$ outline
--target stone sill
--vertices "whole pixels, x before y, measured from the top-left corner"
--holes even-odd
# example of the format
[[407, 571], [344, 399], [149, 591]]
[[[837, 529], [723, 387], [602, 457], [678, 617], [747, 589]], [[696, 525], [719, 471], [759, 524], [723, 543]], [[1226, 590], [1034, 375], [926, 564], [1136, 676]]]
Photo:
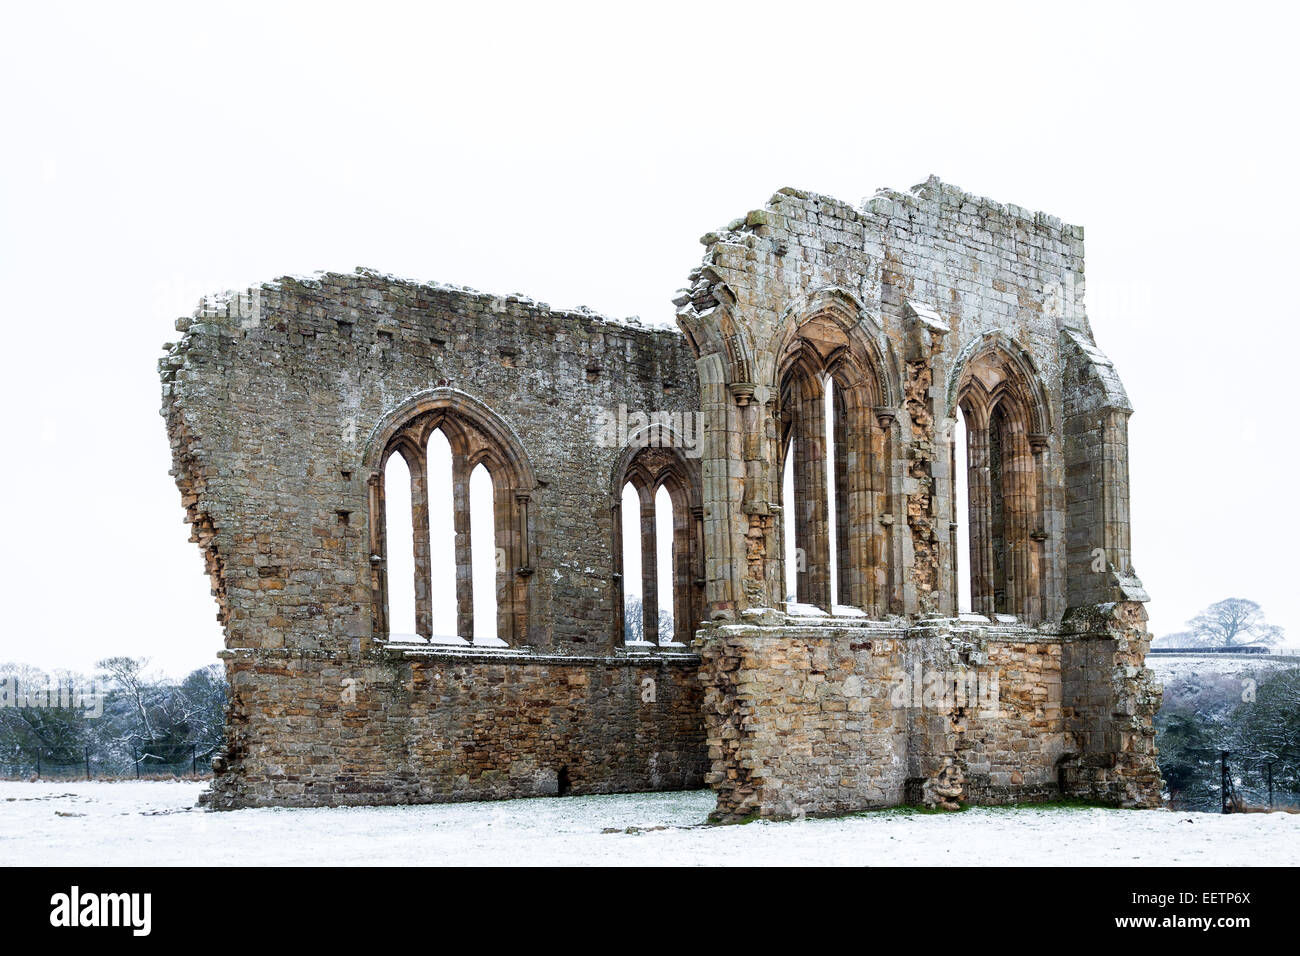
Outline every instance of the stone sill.
[[716, 622], [697, 631], [697, 643], [714, 637], [791, 638], [815, 638], [840, 637], [845, 639], [864, 640], [887, 638], [909, 640], [936, 637], [1004, 642], [1044, 642], [1057, 643], [1089, 638], [1105, 632], [1068, 629], [1053, 623], [1046, 623], [1035, 626], [1020, 623], [998, 622], [981, 622], [951, 618], [933, 618], [914, 621], [876, 621], [847, 617], [816, 617], [799, 616], [788, 618], [784, 623]]
[[580, 666], [604, 665], [635, 666], [670, 664], [690, 666], [698, 666], [701, 662], [699, 655], [688, 651], [667, 650], [658, 648], [648, 648], [643, 651], [628, 651], [620, 648], [608, 655], [586, 655], [551, 653], [540, 653], [528, 648], [478, 648], [449, 645], [403, 645], [382, 645], [382, 653], [391, 658], [479, 662], [502, 664]]
[[608, 655], [583, 655], [536, 652], [527, 648], [484, 648], [404, 644], [394, 645], [376, 644], [373, 649], [359, 658], [344, 651], [327, 651], [290, 648], [229, 648], [218, 652], [218, 658], [224, 660], [250, 659], [264, 661], [310, 660], [331, 662], [339, 664], [356, 664], [365, 660], [431, 660], [455, 662], [531, 665], [614, 666], [681, 666], [698, 667], [702, 661], [699, 655], [691, 651], [656, 649], [632, 653], [619, 649]]

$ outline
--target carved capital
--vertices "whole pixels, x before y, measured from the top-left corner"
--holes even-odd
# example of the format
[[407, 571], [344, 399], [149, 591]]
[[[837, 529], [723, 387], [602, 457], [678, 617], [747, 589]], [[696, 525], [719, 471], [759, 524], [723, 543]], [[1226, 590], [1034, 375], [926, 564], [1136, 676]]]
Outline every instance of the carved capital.
[[738, 406], [743, 407], [748, 406], [755, 397], [756, 387], [753, 383], [736, 382], [728, 384], [728, 388], [734, 400]]

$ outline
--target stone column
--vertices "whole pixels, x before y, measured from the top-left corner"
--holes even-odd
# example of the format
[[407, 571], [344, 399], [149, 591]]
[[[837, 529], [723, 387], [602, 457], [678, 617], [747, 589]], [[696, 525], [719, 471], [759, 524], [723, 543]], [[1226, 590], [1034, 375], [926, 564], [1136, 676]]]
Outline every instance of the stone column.
[[612, 648], [621, 647], [625, 640], [626, 593], [625, 584], [627, 570], [623, 562], [623, 542], [621, 488], [620, 494], [616, 495], [611, 509], [612, 541], [611, 555], [621, 573], [612, 576], [610, 588], [613, 616], [613, 623], [610, 641]]
[[898, 414], [891, 408], [880, 406], [872, 410], [877, 427], [870, 432], [871, 456], [871, 498], [878, 513], [872, 528], [873, 541], [872, 558], [874, 566], [873, 587], [870, 597], [875, 617], [891, 613], [901, 613], [903, 606], [900, 577], [901, 557], [893, 527], [895, 509], [893, 444], [892, 433]]
[[697, 362], [701, 391], [701, 406], [704, 425], [701, 460], [703, 542], [706, 613], [709, 620], [733, 619], [737, 610], [738, 564], [736, 557], [737, 540], [744, 532], [737, 524], [743, 492], [743, 467], [740, 461], [740, 444], [735, 412], [736, 408], [726, 384], [726, 368], [721, 354], [703, 355]]
[[1068, 609], [1119, 601], [1145, 601], [1147, 597], [1132, 568], [1129, 533], [1127, 422], [1132, 410], [1110, 364], [1083, 335], [1068, 330], [1061, 337], [1067, 361], [1063, 378], [1072, 384], [1065, 396], [1062, 436], [1062, 468], [1065, 479], [1063, 516], [1065, 547], [1065, 602]]
[[824, 402], [821, 384], [813, 378], [805, 378], [798, 389], [793, 410], [793, 473], [796, 547], [803, 551], [806, 571], [797, 575], [796, 597], [799, 602], [829, 608], [832, 602], [830, 591], [830, 564]]
[[1004, 534], [1006, 542], [1007, 568], [1007, 612], [1028, 620], [1031, 589], [1029, 552], [1031, 544], [1030, 527], [1029, 482], [1031, 478], [1032, 459], [1026, 435], [1019, 421], [1007, 422], [1002, 445], [1003, 462]]
[[706, 582], [706, 565], [704, 543], [704, 509], [701, 505], [691, 508], [691, 531], [690, 542], [692, 585], [689, 604], [690, 620], [690, 632], [681, 633], [680, 640], [684, 643], [689, 643], [704, 616], [703, 604]]
[[469, 481], [469, 470], [466, 456], [453, 449], [452, 462], [453, 509], [453, 524], [455, 535], [456, 591], [457, 613], [457, 635], [471, 642], [474, 636], [473, 611], [473, 589]]
[[[371, 572], [372, 618], [372, 637], [386, 638], [388, 632], [387, 604], [388, 600], [386, 563], [383, 558], [386, 554], [386, 509], [383, 489], [382, 472], [376, 471], [367, 478], [367, 488], [369, 509], [368, 562]], [[368, 649], [370, 640], [363, 638], [360, 646], [363, 651]]]
[[873, 506], [873, 484], [875, 470], [872, 452], [874, 417], [869, 409], [852, 403], [836, 416], [835, 443], [835, 467], [837, 514], [838, 576], [839, 586], [838, 603], [869, 609], [875, 604], [873, 537], [876, 531], [875, 510]]
[[655, 505], [653, 496], [648, 488], [638, 487], [641, 505], [640, 513], [642, 561], [643, 631], [643, 640], [653, 644], [658, 642], [657, 548], [656, 539]]
[[431, 555], [427, 465], [426, 455], [421, 454], [412, 461], [408, 460], [410, 476], [412, 519], [414, 546], [415, 601], [416, 605], [415, 620], [417, 634], [429, 640], [432, 635], [431, 582]]
[[1030, 539], [1029, 552], [1029, 603], [1026, 610], [1028, 621], [1035, 624], [1044, 620], [1048, 612], [1048, 557], [1046, 553], [1047, 541], [1047, 495], [1045, 485], [1045, 466], [1047, 461], [1048, 439], [1045, 434], [1029, 434], [1028, 439], [1030, 452], [1029, 479], [1031, 484], [1029, 534]]
[[974, 420], [974, 415], [967, 420], [968, 504], [969, 514], [970, 564], [972, 611], [991, 617], [995, 614], [993, 575], [993, 548], [991, 536], [991, 505], [990, 454], [987, 422]]
[[511, 643], [520, 645], [534, 643], [527, 630], [529, 579], [533, 572], [529, 530], [531, 497], [528, 492], [503, 487], [500, 492], [496, 505], [498, 548], [502, 550], [498, 573], [498, 636]]
[[685, 504], [684, 493], [672, 496], [673, 537], [672, 544], [672, 576], [673, 586], [672, 605], [674, 634], [672, 639], [677, 642], [689, 643], [694, 627], [697, 622], [693, 621], [692, 600], [694, 573], [692, 562], [691, 538], [694, 520]]

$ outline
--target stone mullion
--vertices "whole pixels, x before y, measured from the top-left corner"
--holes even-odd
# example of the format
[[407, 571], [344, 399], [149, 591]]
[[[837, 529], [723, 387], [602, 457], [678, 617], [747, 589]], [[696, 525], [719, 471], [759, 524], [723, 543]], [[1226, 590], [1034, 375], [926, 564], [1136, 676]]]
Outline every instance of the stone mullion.
[[795, 438], [794, 483], [796, 547], [802, 550], [806, 571], [797, 576], [796, 594], [798, 602], [825, 607], [830, 605], [828, 510], [826, 472], [824, 405], [821, 390], [809, 379], [803, 385], [796, 401], [795, 418]]
[[968, 482], [971, 594], [973, 612], [991, 617], [995, 614], [992, 566], [993, 562], [991, 532], [991, 499], [988, 425], [968, 422], [967, 436], [968, 444]]
[[658, 636], [657, 556], [654, 497], [650, 489], [639, 486], [642, 563], [643, 641], [657, 644]]
[[470, 471], [466, 456], [453, 449], [452, 462], [453, 517], [455, 540], [457, 623], [457, 635], [471, 642], [474, 636], [473, 609], [473, 587], [469, 485]]
[[868, 441], [871, 449], [869, 482], [872, 519], [870, 530], [871, 549], [870, 560], [872, 569], [868, 599], [873, 606], [875, 616], [884, 616], [901, 606], [901, 594], [897, 593], [897, 584], [901, 562], [895, 551], [895, 538], [893, 534], [894, 468], [892, 434], [896, 416], [894, 410], [879, 406], [873, 412], [878, 428], [869, 428]]
[[415, 590], [415, 621], [417, 634], [429, 641], [432, 636], [430, 511], [428, 492], [427, 457], [421, 454], [408, 460], [410, 479], [413, 538]]
[[611, 555], [618, 572], [611, 580], [611, 599], [613, 603], [613, 624], [611, 638], [612, 646], [617, 647], [624, 643], [626, 626], [625, 615], [626, 590], [625, 585], [627, 570], [623, 563], [623, 545], [621, 487], [615, 497], [611, 510], [612, 534], [612, 546]]
[[832, 442], [828, 462], [836, 509], [836, 592], [832, 597], [834, 603], [857, 606], [859, 589], [858, 575], [861, 566], [857, 560], [851, 529], [857, 526], [852, 520], [853, 506], [850, 490], [853, 470], [850, 465], [857, 460], [856, 449], [852, 447], [853, 437], [846, 413], [837, 403], [832, 403]]
[[1007, 583], [1009, 556], [1007, 544], [1006, 479], [1007, 452], [1002, 417], [995, 409], [987, 430], [989, 471], [988, 484], [989, 517], [988, 534], [990, 542], [990, 588], [992, 596], [994, 614], [1008, 613], [1008, 592]]
[[740, 502], [735, 496], [737, 485], [731, 472], [731, 457], [737, 440], [736, 407], [724, 380], [725, 374], [721, 357], [713, 355], [701, 359], [697, 365], [701, 392], [701, 413], [705, 424], [701, 449], [700, 474], [702, 533], [701, 541], [706, 612], [710, 620], [735, 614], [737, 582], [735, 556], [738, 534], [733, 522], [734, 513], [739, 509]]
[[514, 486], [502, 489], [497, 514], [499, 527], [505, 527], [506, 533], [498, 546], [505, 549], [503, 573], [506, 579], [502, 589], [508, 597], [511, 638], [502, 638], [522, 644], [534, 644], [536, 639], [529, 631], [529, 581], [532, 576], [535, 556], [530, 535], [531, 494]]
[[672, 640], [688, 644], [694, 626], [691, 610], [692, 577], [691, 546], [691, 530], [693, 519], [683, 502], [673, 501], [673, 536], [672, 563], [674, 634]]
[[514, 492], [489, 471], [492, 480], [493, 530], [493, 591], [497, 609], [496, 622], [497, 638], [511, 644], [518, 640], [517, 627], [513, 597], [514, 563], [510, 557], [518, 552], [515, 540], [517, 533], [513, 518], [515, 511]]
[[847, 545], [841, 549], [840, 577], [849, 584], [847, 589], [841, 588], [841, 602], [869, 610], [874, 605], [874, 563], [873, 559], [875, 526], [873, 495], [872, 417], [865, 408], [856, 405], [846, 410], [842, 460], [844, 475], [843, 509], [845, 518], [841, 523], [841, 535]]
[[1029, 596], [1028, 614], [1030, 623], [1037, 623], [1045, 619], [1048, 603], [1045, 588], [1048, 579], [1047, 532], [1047, 498], [1042, 474], [1047, 455], [1047, 436], [1031, 434], [1027, 436], [1029, 447], [1029, 456], [1026, 467], [1029, 544], [1029, 579], [1027, 583], [1027, 592]]
[[1029, 436], [1033, 458], [1032, 465], [1031, 530], [1034, 546], [1032, 550], [1036, 604], [1034, 621], [1041, 621], [1060, 614], [1053, 606], [1052, 595], [1061, 593], [1062, 585], [1056, 573], [1056, 559], [1052, 531], [1055, 526], [1054, 513], [1057, 506], [1049, 481], [1050, 473], [1050, 453], [1048, 436], [1039, 434]]
[[1037, 557], [1038, 542], [1034, 538], [1034, 517], [1037, 512], [1034, 497], [1034, 473], [1036, 462], [1029, 436], [1022, 426], [1017, 426], [1010, 437], [1013, 450], [1012, 464], [1014, 503], [1014, 565], [1016, 576], [1016, 596], [1015, 611], [1024, 621], [1036, 621], [1038, 617], [1037, 592], [1038, 588]]
[[691, 636], [693, 636], [695, 627], [703, 620], [703, 602], [707, 571], [705, 563], [703, 506], [693, 506], [691, 510], [691, 532], [690, 537], [692, 586], [689, 593], [690, 599], [687, 605], [690, 616]]
[[[372, 473], [367, 482], [370, 521], [369, 532], [369, 562], [370, 566], [373, 609], [373, 634], [380, 639], [385, 639], [388, 633], [388, 607], [386, 521], [386, 506], [382, 470]], [[369, 642], [362, 640], [363, 648]]]
[[1003, 444], [1004, 464], [1003, 470], [1005, 502], [1004, 506], [1008, 564], [1007, 583], [1007, 604], [1009, 612], [1023, 618], [1027, 618], [1028, 550], [1030, 544], [1026, 495], [1027, 488], [1025, 468], [1029, 465], [1028, 445], [1022, 428], [1017, 424], [1007, 426]]
[[1018, 525], [1018, 514], [1016, 492], [1014, 435], [1010, 424], [1006, 419], [1002, 419], [997, 443], [1000, 484], [992, 489], [993, 495], [1000, 495], [1001, 539], [1003, 548], [1002, 583], [1005, 597], [1003, 613], [1019, 615], [1018, 594], [1019, 576], [1017, 566], [1019, 553], [1017, 529]]
[[1037, 516], [1039, 512], [1035, 492], [1035, 473], [1037, 458], [1033, 451], [1028, 433], [1022, 432], [1017, 438], [1017, 455], [1022, 548], [1021, 612], [1025, 620], [1036, 623], [1039, 619], [1039, 563], [1038, 556], [1039, 544], [1035, 537]]

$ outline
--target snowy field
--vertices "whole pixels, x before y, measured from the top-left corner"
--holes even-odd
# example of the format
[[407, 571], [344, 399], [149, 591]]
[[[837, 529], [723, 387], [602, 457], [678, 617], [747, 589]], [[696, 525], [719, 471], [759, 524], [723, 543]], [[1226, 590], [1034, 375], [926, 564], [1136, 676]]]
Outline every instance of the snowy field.
[[0, 781], [0, 861], [10, 864], [65, 865], [389, 864], [686, 865], [755, 864], [923, 865], [1039, 864], [1044, 865], [1300, 865], [1300, 815], [1276, 814], [1230, 815], [1089, 809], [975, 809], [943, 815], [891, 810], [838, 819], [712, 827], [702, 825], [714, 802], [710, 792], [600, 796], [409, 807], [310, 809], [263, 809], [216, 813], [193, 809], [203, 784], [188, 782], [69, 782], [29, 783]]
[[1274, 670], [1300, 666], [1295, 658], [1282, 658], [1263, 656], [1166, 655], [1150, 654], [1146, 657], [1146, 665], [1153, 670], [1158, 680], [1166, 682], [1209, 673], [1225, 676], [1264, 675]]

